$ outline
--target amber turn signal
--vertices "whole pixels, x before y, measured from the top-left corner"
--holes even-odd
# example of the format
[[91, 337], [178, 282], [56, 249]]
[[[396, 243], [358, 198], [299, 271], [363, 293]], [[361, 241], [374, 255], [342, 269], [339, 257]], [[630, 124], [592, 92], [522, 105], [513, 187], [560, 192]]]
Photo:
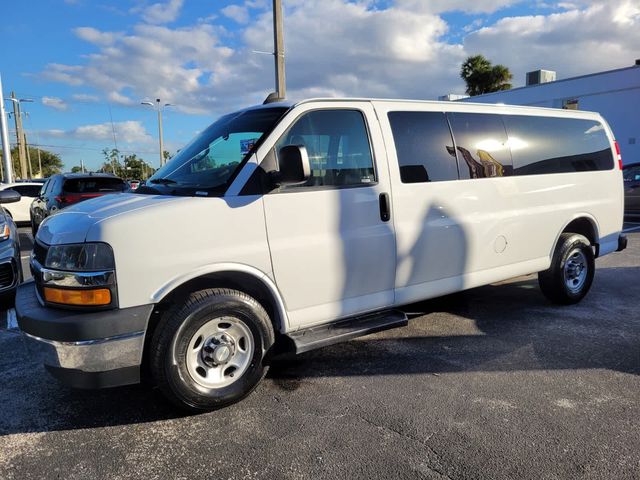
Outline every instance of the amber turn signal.
[[111, 294], [109, 289], [85, 289], [79, 290], [63, 289], [44, 287], [44, 297], [47, 302], [70, 305], [87, 306], [102, 306], [111, 304]]

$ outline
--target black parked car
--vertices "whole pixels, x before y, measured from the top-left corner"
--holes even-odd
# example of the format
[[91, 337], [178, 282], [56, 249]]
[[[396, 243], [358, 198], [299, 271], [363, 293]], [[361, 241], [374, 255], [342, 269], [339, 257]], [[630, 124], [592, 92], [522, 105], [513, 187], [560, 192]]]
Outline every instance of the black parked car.
[[[7, 214], [4, 208], [0, 208], [0, 308], [7, 308], [13, 305], [17, 286], [22, 280], [22, 268], [20, 256], [20, 246], [17, 228], [11, 217]], [[20, 194], [13, 190], [0, 191], [0, 204], [12, 203], [20, 201]]]
[[30, 207], [30, 214], [31, 226], [34, 237], [40, 225], [45, 218], [61, 209], [79, 202], [111, 193], [119, 193], [131, 190], [129, 184], [124, 180], [110, 174], [88, 173], [90, 174], [59, 174], [51, 176], [42, 187], [39, 196], [35, 198]]
[[624, 166], [623, 171], [625, 197], [625, 214], [640, 215], [640, 163], [635, 163]]

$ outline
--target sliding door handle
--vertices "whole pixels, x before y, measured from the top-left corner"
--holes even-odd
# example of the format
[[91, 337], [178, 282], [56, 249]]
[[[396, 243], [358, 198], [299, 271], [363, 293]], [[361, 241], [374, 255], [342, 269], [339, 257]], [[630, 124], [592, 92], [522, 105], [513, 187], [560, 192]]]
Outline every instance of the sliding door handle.
[[390, 201], [388, 193], [381, 193], [379, 196], [380, 217], [383, 222], [386, 222], [390, 220]]

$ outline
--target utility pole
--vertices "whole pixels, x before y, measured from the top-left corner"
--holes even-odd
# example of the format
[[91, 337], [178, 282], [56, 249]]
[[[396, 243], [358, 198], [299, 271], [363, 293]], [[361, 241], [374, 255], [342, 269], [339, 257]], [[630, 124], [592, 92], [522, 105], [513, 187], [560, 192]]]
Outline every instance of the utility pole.
[[15, 94], [12, 90], [10, 99], [13, 103], [15, 127], [16, 127], [16, 134], [21, 173], [21, 177], [26, 180], [27, 176], [27, 163], [25, 149], [23, 141], [24, 136], [23, 132], [21, 112], [20, 105], [20, 101], [15, 96]]
[[273, 0], [273, 16], [274, 38], [275, 77], [276, 92], [277, 98], [281, 100], [286, 98], [285, 58], [283, 31], [283, 24], [282, 5], [281, 0]]
[[0, 78], [0, 130], [2, 143], [3, 159], [3, 179], [5, 183], [12, 183], [13, 181], [12, 163], [9, 140], [8, 136], [7, 119], [4, 105], [4, 101], [1, 77]]
[[26, 133], [24, 133], [24, 143], [25, 147], [28, 166], [29, 179], [33, 178], [31, 161], [29, 148], [28, 145], [27, 140]]

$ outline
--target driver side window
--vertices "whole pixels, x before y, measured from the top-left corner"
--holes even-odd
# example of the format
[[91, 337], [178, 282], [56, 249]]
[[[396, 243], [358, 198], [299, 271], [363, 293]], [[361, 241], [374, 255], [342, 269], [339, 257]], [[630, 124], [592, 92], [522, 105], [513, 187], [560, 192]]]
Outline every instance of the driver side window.
[[356, 110], [338, 109], [340, 110], [321, 110], [309, 112], [301, 116], [278, 141], [275, 149], [277, 155], [282, 147], [289, 145], [305, 146], [308, 154], [311, 170], [311, 176], [305, 184], [282, 187], [286, 190], [293, 188], [329, 186], [354, 186], [374, 183], [376, 180], [370, 144], [363, 114]]

